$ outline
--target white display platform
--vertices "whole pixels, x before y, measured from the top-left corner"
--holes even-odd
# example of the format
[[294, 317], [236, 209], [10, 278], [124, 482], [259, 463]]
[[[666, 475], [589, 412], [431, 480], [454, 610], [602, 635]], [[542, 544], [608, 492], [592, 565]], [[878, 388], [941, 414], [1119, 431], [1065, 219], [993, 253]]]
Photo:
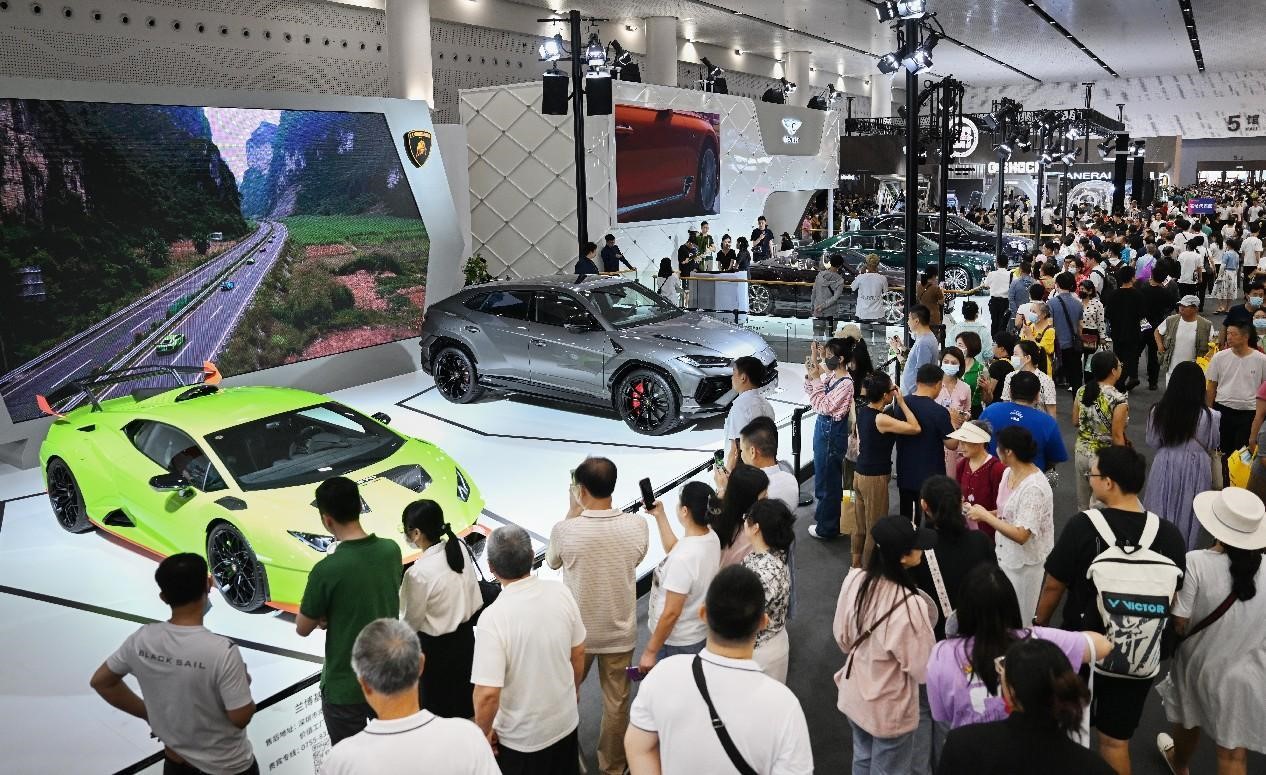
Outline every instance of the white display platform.
[[[0, 675], [0, 741], [5, 773], [102, 773], [150, 771], [134, 766], [160, 749], [145, 724], [109, 707], [87, 685], [92, 672], [141, 623], [167, 617], [153, 581], [155, 560], [97, 532], [72, 536], [55, 524], [38, 471], [0, 467], [0, 640], [11, 663]], [[531, 532], [542, 549], [552, 527], [566, 512], [570, 470], [589, 454], [610, 457], [620, 469], [615, 501], [622, 507], [639, 499], [638, 480], [649, 476], [657, 491], [685, 478], [711, 479], [705, 467], [722, 440], [720, 417], [659, 437], [638, 436], [612, 414], [589, 413], [534, 399], [497, 396], [464, 406], [450, 404], [437, 394], [429, 377], [418, 372], [330, 394], [334, 398], [367, 413], [383, 411], [392, 417], [392, 427], [437, 444], [465, 466], [487, 499], [483, 525], [515, 522]], [[237, 640], [253, 679], [252, 692], [257, 702], [302, 683], [319, 670], [324, 633], [298, 638], [290, 615], [278, 612], [244, 614], [233, 610], [213, 592], [207, 627]], [[256, 738], [256, 726], [286, 730], [311, 715], [312, 686], [275, 705], [251, 725], [252, 740], [264, 771], [290, 748], [288, 739]], [[780, 427], [781, 457], [791, 460], [791, 415], [806, 404], [802, 365], [780, 363], [780, 386], [768, 393]], [[647, 574], [664, 555], [652, 526], [650, 550], [638, 573]], [[271, 772], [311, 771], [310, 751]], [[812, 411], [803, 418], [803, 462], [811, 460]], [[675, 487], [661, 498], [675, 514]]]

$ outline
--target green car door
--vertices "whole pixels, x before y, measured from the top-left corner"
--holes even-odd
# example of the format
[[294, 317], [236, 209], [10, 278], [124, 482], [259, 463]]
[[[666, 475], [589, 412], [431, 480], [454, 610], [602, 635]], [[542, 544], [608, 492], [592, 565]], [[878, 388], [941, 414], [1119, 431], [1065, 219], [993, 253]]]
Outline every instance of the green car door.
[[[200, 445], [183, 431], [171, 425], [151, 420], [138, 419], [122, 429], [131, 442], [129, 468], [135, 475], [118, 479], [121, 499], [144, 544], [165, 555], [205, 546], [205, 516], [218, 491], [227, 489], [222, 477]], [[153, 477], [178, 474], [186, 485], [158, 490], [150, 484]]]

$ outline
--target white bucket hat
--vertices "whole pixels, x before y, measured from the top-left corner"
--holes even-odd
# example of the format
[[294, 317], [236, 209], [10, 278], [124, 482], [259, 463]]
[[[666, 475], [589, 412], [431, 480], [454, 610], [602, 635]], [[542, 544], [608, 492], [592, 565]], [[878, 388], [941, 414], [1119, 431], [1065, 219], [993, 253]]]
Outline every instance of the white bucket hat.
[[1194, 499], [1193, 506], [1197, 518], [1201, 524], [1213, 537], [1226, 546], [1247, 550], [1255, 550], [1266, 548], [1266, 505], [1252, 492], [1243, 488], [1229, 487], [1219, 491], [1208, 491], [1197, 494]]

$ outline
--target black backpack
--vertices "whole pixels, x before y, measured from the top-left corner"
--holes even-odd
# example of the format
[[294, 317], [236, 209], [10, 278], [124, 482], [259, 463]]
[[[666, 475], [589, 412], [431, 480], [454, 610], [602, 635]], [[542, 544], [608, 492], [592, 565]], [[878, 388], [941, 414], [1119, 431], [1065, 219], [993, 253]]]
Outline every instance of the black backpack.
[[1100, 293], [1101, 300], [1106, 304], [1109, 298], [1115, 293], [1118, 288], [1118, 283], [1114, 272], [1099, 266], [1091, 271], [1093, 275], [1097, 273], [1102, 277], [1102, 290]]

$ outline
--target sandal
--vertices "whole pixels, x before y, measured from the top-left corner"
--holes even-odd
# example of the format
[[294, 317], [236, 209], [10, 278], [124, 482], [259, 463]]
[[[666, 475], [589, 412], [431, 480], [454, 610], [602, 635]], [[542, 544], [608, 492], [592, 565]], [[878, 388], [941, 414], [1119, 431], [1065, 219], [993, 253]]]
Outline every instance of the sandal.
[[1171, 736], [1167, 733], [1162, 732], [1157, 735], [1156, 742], [1157, 749], [1168, 768], [1173, 775], [1178, 775], [1171, 758], [1174, 748], [1174, 742]]

